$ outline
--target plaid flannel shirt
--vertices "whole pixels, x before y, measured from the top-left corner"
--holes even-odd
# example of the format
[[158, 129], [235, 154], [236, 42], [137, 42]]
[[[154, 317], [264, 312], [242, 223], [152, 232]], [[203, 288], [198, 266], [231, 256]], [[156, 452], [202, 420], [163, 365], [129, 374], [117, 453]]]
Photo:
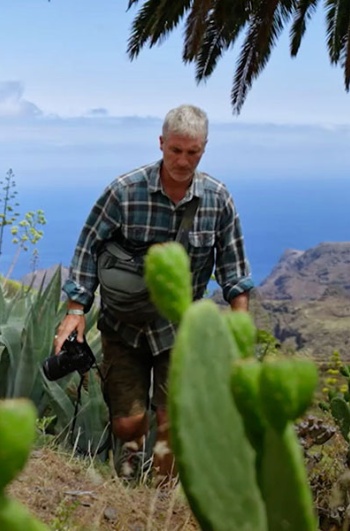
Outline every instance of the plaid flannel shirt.
[[[69, 299], [81, 303], [87, 310], [91, 307], [98, 284], [97, 271], [97, 256], [104, 242], [114, 238], [118, 232], [128, 243], [131, 249], [144, 248], [153, 243], [158, 243], [174, 240], [181, 221], [186, 203], [196, 196], [201, 199], [189, 235], [188, 252], [190, 259], [193, 283], [193, 296], [194, 300], [202, 298], [215, 267], [215, 279], [222, 288], [224, 299], [228, 302], [237, 295], [253, 288], [249, 265], [245, 255], [243, 238], [238, 214], [235, 208], [233, 200], [224, 184], [204, 173], [196, 171], [192, 183], [183, 199], [175, 205], [164, 193], [160, 179], [161, 160], [118, 177], [108, 186], [93, 207], [81, 232], [71, 264], [69, 278], [62, 287]], [[176, 325], [160, 317], [153, 322], [141, 327], [118, 321], [113, 323], [108, 322], [108, 326], [113, 328], [123, 340], [134, 347], [138, 346], [142, 334], [146, 335], [152, 351], [154, 355], [171, 348], [174, 341]], [[105, 315], [102, 300], [100, 313], [102, 322]]]

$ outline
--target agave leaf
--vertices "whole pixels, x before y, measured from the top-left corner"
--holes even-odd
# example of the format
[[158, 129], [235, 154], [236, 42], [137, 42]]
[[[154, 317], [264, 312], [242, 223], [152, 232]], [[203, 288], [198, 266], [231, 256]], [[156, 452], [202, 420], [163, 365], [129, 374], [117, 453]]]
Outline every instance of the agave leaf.
[[3, 323], [7, 321], [8, 317], [8, 304], [4, 294], [2, 282], [0, 282], [0, 323]]
[[7, 377], [6, 390], [4, 389], [6, 399], [7, 398], [13, 397], [14, 383], [19, 361], [21, 349], [21, 342], [22, 328], [18, 323], [16, 324], [5, 324], [0, 327], [0, 344], [5, 348], [8, 355], [8, 364]]
[[48, 394], [50, 400], [50, 404], [53, 410], [54, 414], [56, 414], [58, 422], [58, 428], [63, 431], [66, 431], [69, 427], [72, 421], [74, 414], [74, 406], [72, 402], [63, 388], [56, 382], [47, 380], [42, 372], [42, 377], [44, 382], [44, 386]]
[[10, 366], [10, 360], [9, 355], [5, 346], [1, 345], [3, 346], [0, 346], [0, 398], [5, 398], [6, 396], [7, 391], [8, 373]]
[[105, 441], [108, 434], [107, 428], [108, 420], [108, 411], [101, 392], [99, 379], [97, 377], [95, 372], [91, 371], [86, 375], [87, 389], [82, 388], [81, 399], [81, 404], [78, 413], [75, 435], [80, 434], [79, 443], [80, 448], [85, 452], [93, 454], [98, 451], [99, 446]]
[[24, 331], [23, 336], [23, 342], [18, 361], [14, 383], [13, 394], [14, 397], [30, 397], [32, 392], [39, 368], [38, 360], [39, 356], [39, 351], [41, 350], [40, 337], [37, 337], [35, 333], [35, 325], [32, 320], [30, 320], [27, 327]]
[[33, 294], [27, 293], [29, 294], [23, 294], [9, 303], [9, 311], [8, 320], [12, 323], [18, 322], [23, 327], [33, 302]]
[[48, 301], [53, 301], [56, 308], [57, 309], [59, 305], [60, 301], [61, 291], [61, 268], [59, 265], [56, 269], [50, 281], [45, 289], [43, 289], [43, 285], [40, 289], [39, 294], [40, 304], [45, 307]]

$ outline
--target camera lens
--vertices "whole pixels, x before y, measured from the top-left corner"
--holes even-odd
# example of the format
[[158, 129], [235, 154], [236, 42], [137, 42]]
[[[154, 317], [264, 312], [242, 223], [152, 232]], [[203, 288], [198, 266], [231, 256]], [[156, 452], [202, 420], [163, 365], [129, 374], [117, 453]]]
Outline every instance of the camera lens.
[[72, 361], [66, 351], [63, 351], [57, 355], [53, 355], [49, 357], [44, 361], [43, 366], [43, 371], [47, 379], [53, 381], [61, 378], [65, 376], [74, 370], [74, 367], [72, 367]]
[[75, 335], [71, 334], [64, 343], [62, 351], [56, 355], [52, 355], [44, 360], [42, 367], [45, 375], [47, 379], [52, 381], [60, 379], [75, 370], [82, 374], [88, 371], [93, 365], [95, 359], [93, 354], [85, 339], [83, 343], [77, 342]]

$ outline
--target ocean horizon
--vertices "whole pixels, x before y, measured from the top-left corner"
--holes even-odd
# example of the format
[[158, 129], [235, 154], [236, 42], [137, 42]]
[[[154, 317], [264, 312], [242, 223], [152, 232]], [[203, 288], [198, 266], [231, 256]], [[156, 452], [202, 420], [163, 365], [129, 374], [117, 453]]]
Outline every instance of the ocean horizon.
[[[306, 250], [324, 242], [350, 241], [349, 223], [350, 219], [350, 179], [342, 178], [317, 179], [317, 177], [304, 178], [298, 176], [294, 178], [249, 178], [239, 179], [235, 182], [230, 181], [227, 185], [232, 194], [241, 219], [248, 258], [250, 262], [254, 281], [257, 286], [269, 275], [283, 254], [288, 249]], [[44, 211], [47, 223], [43, 228], [44, 236], [37, 246], [39, 255], [36, 269], [43, 269], [59, 264], [68, 267], [80, 232], [88, 213], [105, 184], [99, 186], [97, 180], [92, 187], [88, 185], [85, 189], [65, 186], [59, 188], [45, 187], [45, 182], [41, 189], [27, 189], [19, 195], [21, 219], [27, 211], [40, 209]], [[3, 252], [0, 258], [0, 270], [5, 276], [16, 253], [16, 247], [11, 242], [11, 235], [8, 227], [4, 227]], [[31, 248], [28, 252], [21, 252], [11, 278], [19, 279], [31, 271]], [[212, 288], [217, 284], [211, 282]]]

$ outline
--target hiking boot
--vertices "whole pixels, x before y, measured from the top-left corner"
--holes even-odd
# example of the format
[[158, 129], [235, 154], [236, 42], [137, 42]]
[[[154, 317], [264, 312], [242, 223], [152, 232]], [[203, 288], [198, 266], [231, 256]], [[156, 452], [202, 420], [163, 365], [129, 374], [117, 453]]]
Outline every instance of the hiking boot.
[[128, 484], [133, 485], [131, 484], [145, 483], [149, 475], [152, 464], [151, 460], [145, 461], [145, 454], [143, 446], [140, 448], [136, 442], [132, 441], [123, 444], [120, 450], [119, 455], [116, 461], [116, 471], [119, 478]]

